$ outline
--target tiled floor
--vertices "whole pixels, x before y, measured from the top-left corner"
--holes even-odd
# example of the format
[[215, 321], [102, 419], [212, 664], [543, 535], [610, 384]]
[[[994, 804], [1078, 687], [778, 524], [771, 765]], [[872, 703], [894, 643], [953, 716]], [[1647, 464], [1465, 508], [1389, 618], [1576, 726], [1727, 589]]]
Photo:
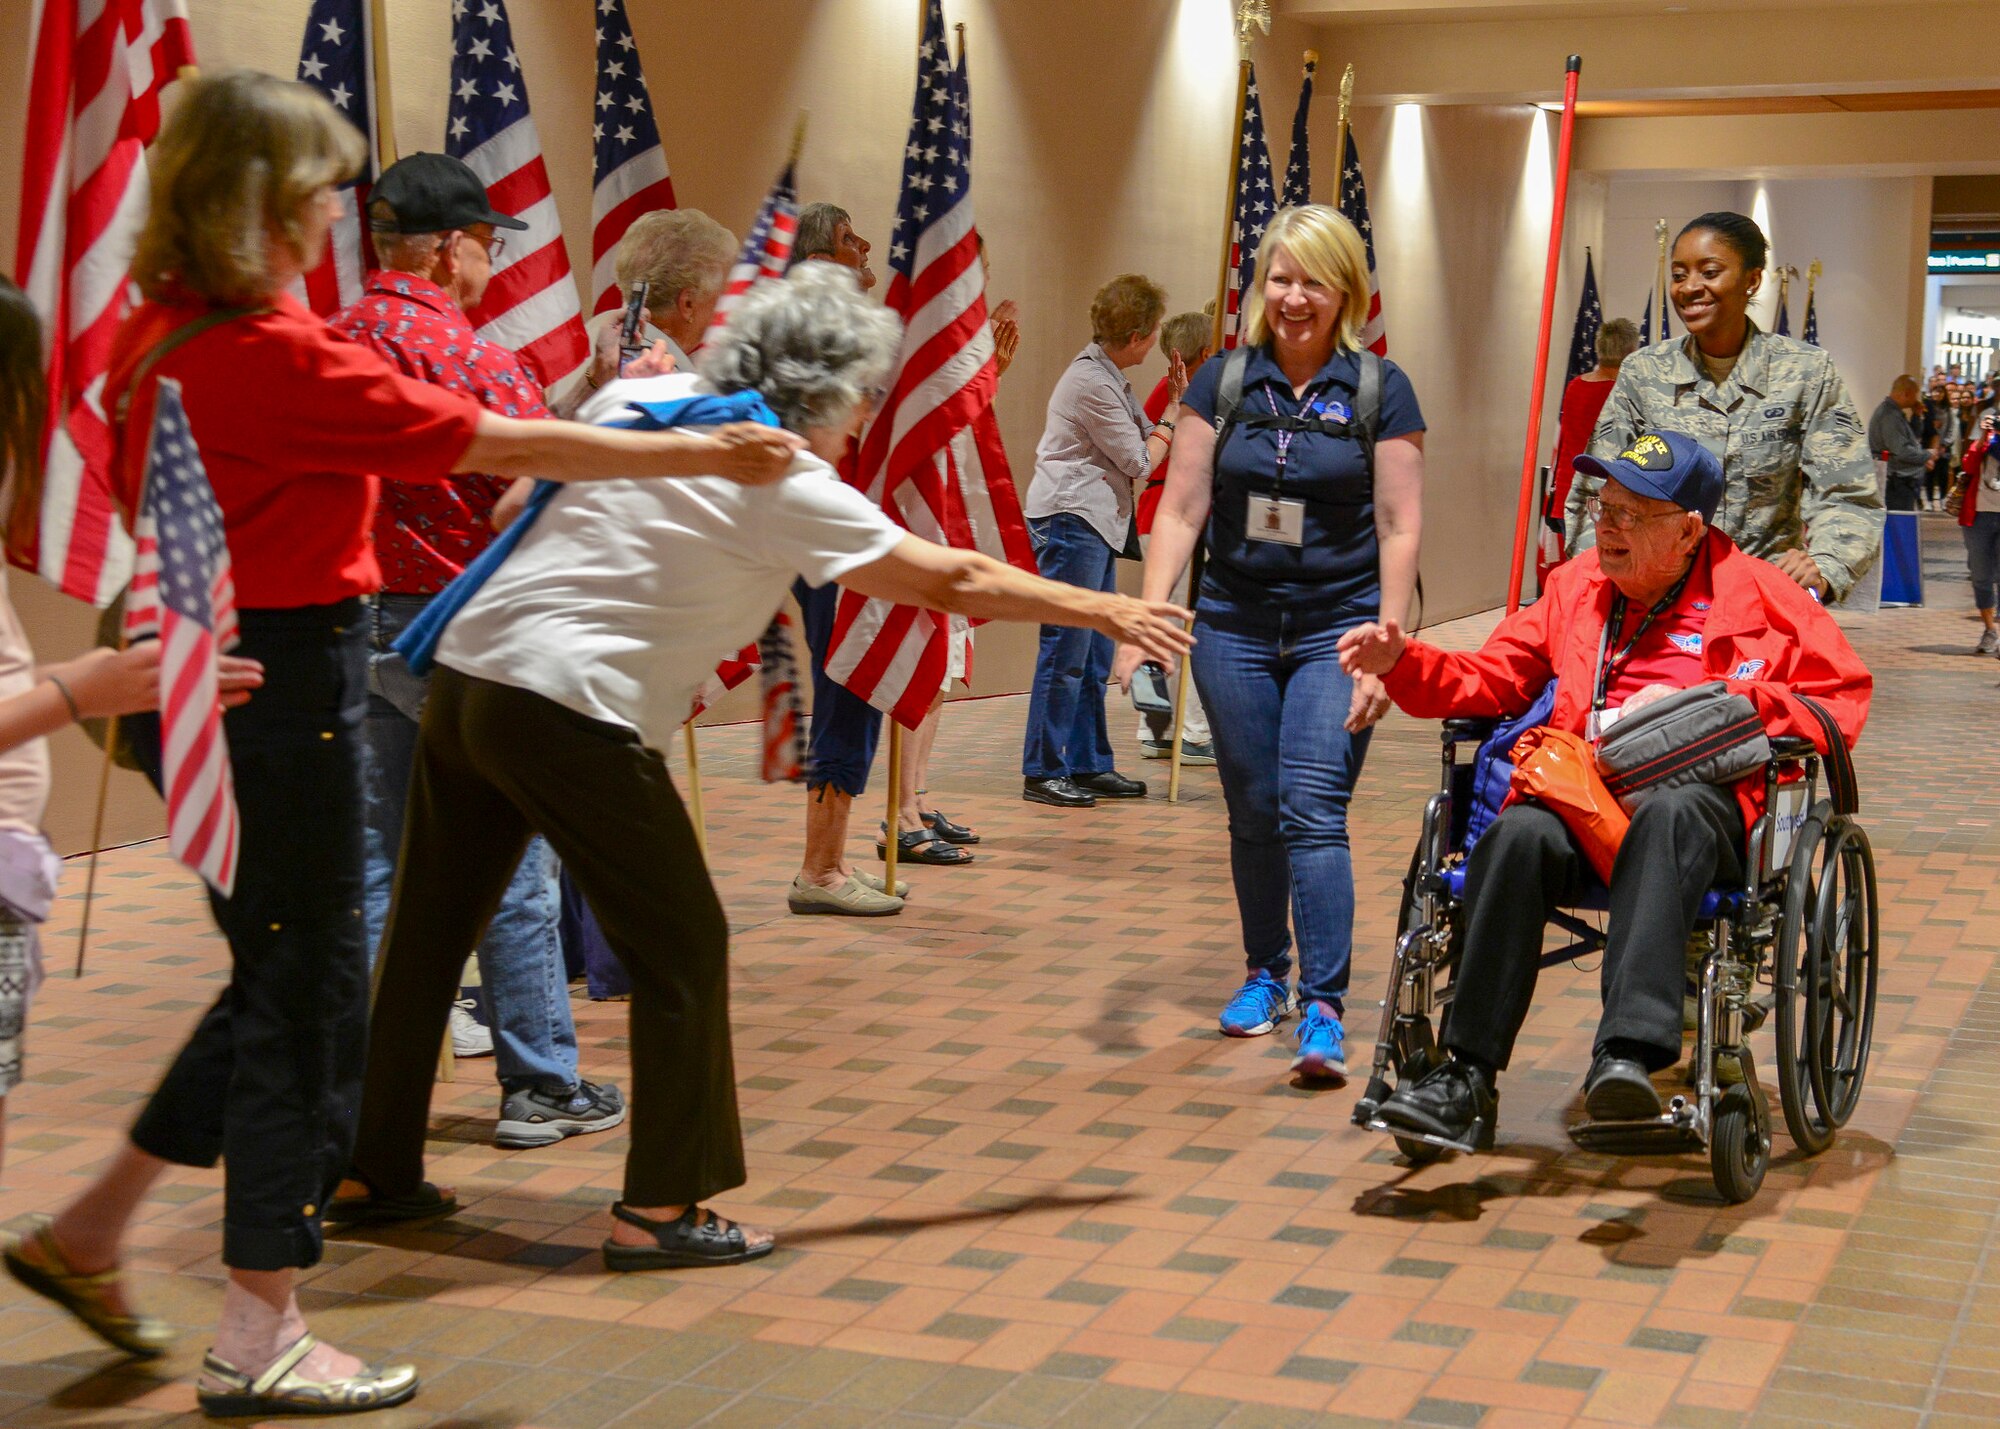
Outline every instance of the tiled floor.
[[[468, 1061], [437, 1097], [432, 1169], [469, 1203], [450, 1223], [336, 1241], [306, 1292], [317, 1327], [340, 1344], [415, 1359], [427, 1377], [418, 1403], [371, 1421], [394, 1426], [939, 1425], [1331, 1424], [1540, 1425], [1991, 1424], [2000, 1418], [2000, 971], [1999, 661], [1974, 661], [1952, 531], [1935, 522], [1936, 606], [1852, 623], [1880, 686], [1859, 766], [1882, 877], [1886, 963], [1869, 1095], [1834, 1149], [1800, 1161], [1779, 1126], [1776, 1164], [1754, 1204], [1721, 1206], [1696, 1159], [1638, 1162], [1581, 1153], [1564, 1136], [1596, 1011], [1594, 972], [1550, 974], [1508, 1079], [1499, 1151], [1411, 1172], [1347, 1120], [1354, 1095], [1289, 1085], [1290, 1037], [1225, 1042], [1212, 1020], [1240, 965], [1214, 772], [1192, 771], [1186, 798], [1062, 814], [1015, 799], [1021, 699], [962, 704], [946, 716], [933, 782], [947, 809], [987, 834], [970, 869], [920, 870], [910, 911], [880, 924], [784, 915], [801, 795], [753, 781], [748, 730], [703, 732], [713, 859], [736, 927], [734, 1009], [751, 1182], [722, 1207], [776, 1226], [782, 1249], [751, 1268], [650, 1277], [605, 1275], [595, 1254], [625, 1146], [622, 1133], [516, 1154], [487, 1144], [497, 1101], [488, 1064]], [[221, 976], [222, 953], [188, 877], [152, 845], [106, 857], [88, 976], [69, 979], [77, 901], [65, 901], [49, 941], [54, 975], [35, 1009], [29, 1081], [12, 1099], [1, 1217], [52, 1207], [98, 1165]], [[157, 1370], [124, 1367], [43, 1306], [0, 1284], [0, 1425], [169, 1424], [192, 1418], [191, 1374], [219, 1300], [219, 1176], [181, 1173], [150, 1204], [134, 1250], [144, 1299], [187, 1330], [181, 1349]], [[1435, 768], [1431, 730], [1396, 716], [1377, 734], [1354, 815], [1359, 914], [1353, 1055], [1366, 1055], [1400, 875]], [[622, 1081], [623, 1006], [577, 1002], [589, 1073]]]

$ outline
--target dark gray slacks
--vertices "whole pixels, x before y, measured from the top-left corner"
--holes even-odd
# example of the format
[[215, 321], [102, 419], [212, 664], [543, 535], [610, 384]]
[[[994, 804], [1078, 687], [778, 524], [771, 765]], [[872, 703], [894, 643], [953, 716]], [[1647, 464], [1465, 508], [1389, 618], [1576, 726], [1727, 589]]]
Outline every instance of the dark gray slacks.
[[[1740, 881], [1745, 838], [1739, 806], [1728, 788], [1691, 783], [1655, 793], [1638, 811], [1613, 867], [1607, 945], [1601, 969], [1603, 1011], [1593, 1046], [1622, 1038], [1645, 1047], [1649, 1071], [1671, 1066], [1680, 1058], [1686, 946], [1705, 893], [1716, 884]], [[1531, 802], [1507, 808], [1474, 847], [1467, 870], [1465, 943], [1443, 1040], [1449, 1048], [1504, 1069], [1533, 997], [1545, 923], [1559, 905], [1574, 901], [1590, 883], [1590, 867], [1559, 817]]]
[[665, 762], [628, 728], [589, 718], [535, 693], [437, 667], [412, 772], [404, 835], [373, 1017], [353, 1169], [381, 1194], [408, 1194], [422, 1180], [424, 1140], [437, 1055], [464, 959], [484, 932], [531, 833], [543, 834], [587, 898], [613, 951], [631, 976], [630, 1043], [632, 1090], [624, 1200], [638, 1206], [694, 1204], [745, 1182], [728, 1008], [726, 919]]

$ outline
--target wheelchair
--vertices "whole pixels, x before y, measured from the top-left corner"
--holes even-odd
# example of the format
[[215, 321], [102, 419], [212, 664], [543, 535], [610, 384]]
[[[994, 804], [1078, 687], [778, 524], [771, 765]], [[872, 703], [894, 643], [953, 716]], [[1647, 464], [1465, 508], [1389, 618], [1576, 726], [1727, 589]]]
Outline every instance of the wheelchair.
[[[1747, 1202], [1760, 1190], [1772, 1155], [1771, 1117], [1749, 1044], [1750, 1034], [1772, 1019], [1779, 1098], [1790, 1139], [1808, 1157], [1826, 1149], [1858, 1105], [1870, 1051], [1880, 961], [1875, 868], [1844, 746], [1826, 761], [1806, 739], [1778, 738], [1765, 774], [1766, 809], [1747, 837], [1744, 886], [1712, 888], [1700, 906], [1694, 941], [1700, 952], [1690, 1086], [1655, 1119], [1577, 1124], [1569, 1135], [1582, 1148], [1621, 1155], [1708, 1154], [1716, 1190], [1728, 1204]], [[1390, 1127], [1376, 1113], [1397, 1084], [1419, 1078], [1443, 1059], [1438, 1036], [1448, 1018], [1466, 920], [1463, 900], [1479, 759], [1462, 759], [1461, 750], [1488, 740], [1494, 722], [1462, 719], [1444, 722], [1441, 788], [1429, 799], [1408, 874], [1371, 1074], [1353, 1115], [1354, 1124], [1391, 1135], [1407, 1161], [1422, 1165], [1449, 1151], [1473, 1151], [1479, 1128], [1464, 1144]], [[1571, 941], [1540, 956], [1543, 970], [1603, 951], [1604, 929], [1584, 915], [1608, 911], [1608, 890], [1600, 888], [1551, 920]], [[1742, 1075], [1725, 1086], [1719, 1072], [1725, 1059], [1734, 1059]]]

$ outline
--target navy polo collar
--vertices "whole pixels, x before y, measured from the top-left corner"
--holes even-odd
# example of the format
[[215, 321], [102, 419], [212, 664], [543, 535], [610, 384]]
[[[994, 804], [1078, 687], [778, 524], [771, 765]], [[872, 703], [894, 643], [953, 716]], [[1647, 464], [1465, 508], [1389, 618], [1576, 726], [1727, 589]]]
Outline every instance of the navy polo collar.
[[[1291, 383], [1277, 363], [1268, 343], [1251, 349], [1246, 363], [1244, 386], [1273, 385], [1282, 393], [1291, 393]], [[1357, 354], [1337, 347], [1329, 360], [1321, 367], [1308, 384], [1307, 391], [1314, 391], [1330, 381], [1343, 386], [1351, 393], [1358, 390], [1359, 368]]]

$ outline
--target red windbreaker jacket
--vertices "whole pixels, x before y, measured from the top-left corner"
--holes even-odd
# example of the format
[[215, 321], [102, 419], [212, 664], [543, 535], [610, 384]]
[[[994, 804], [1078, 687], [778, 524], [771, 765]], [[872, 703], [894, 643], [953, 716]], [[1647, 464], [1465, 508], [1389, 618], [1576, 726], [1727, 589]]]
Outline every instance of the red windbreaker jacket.
[[[1705, 622], [1702, 657], [1705, 674], [1752, 700], [1772, 736], [1802, 736], [1826, 753], [1822, 729], [1793, 695], [1810, 696], [1826, 707], [1852, 747], [1865, 725], [1873, 679], [1830, 614], [1803, 588], [1768, 562], [1746, 555], [1718, 530], [1707, 534], [1714, 602]], [[1592, 548], [1554, 570], [1542, 599], [1506, 618], [1476, 652], [1448, 652], [1413, 638], [1383, 683], [1400, 709], [1417, 718], [1506, 718], [1526, 712], [1552, 676], [1560, 681], [1549, 726], [1582, 735], [1585, 728], [1600, 641], [1615, 593]], [[1748, 827], [1762, 811], [1763, 781], [1752, 777], [1735, 785]]]

